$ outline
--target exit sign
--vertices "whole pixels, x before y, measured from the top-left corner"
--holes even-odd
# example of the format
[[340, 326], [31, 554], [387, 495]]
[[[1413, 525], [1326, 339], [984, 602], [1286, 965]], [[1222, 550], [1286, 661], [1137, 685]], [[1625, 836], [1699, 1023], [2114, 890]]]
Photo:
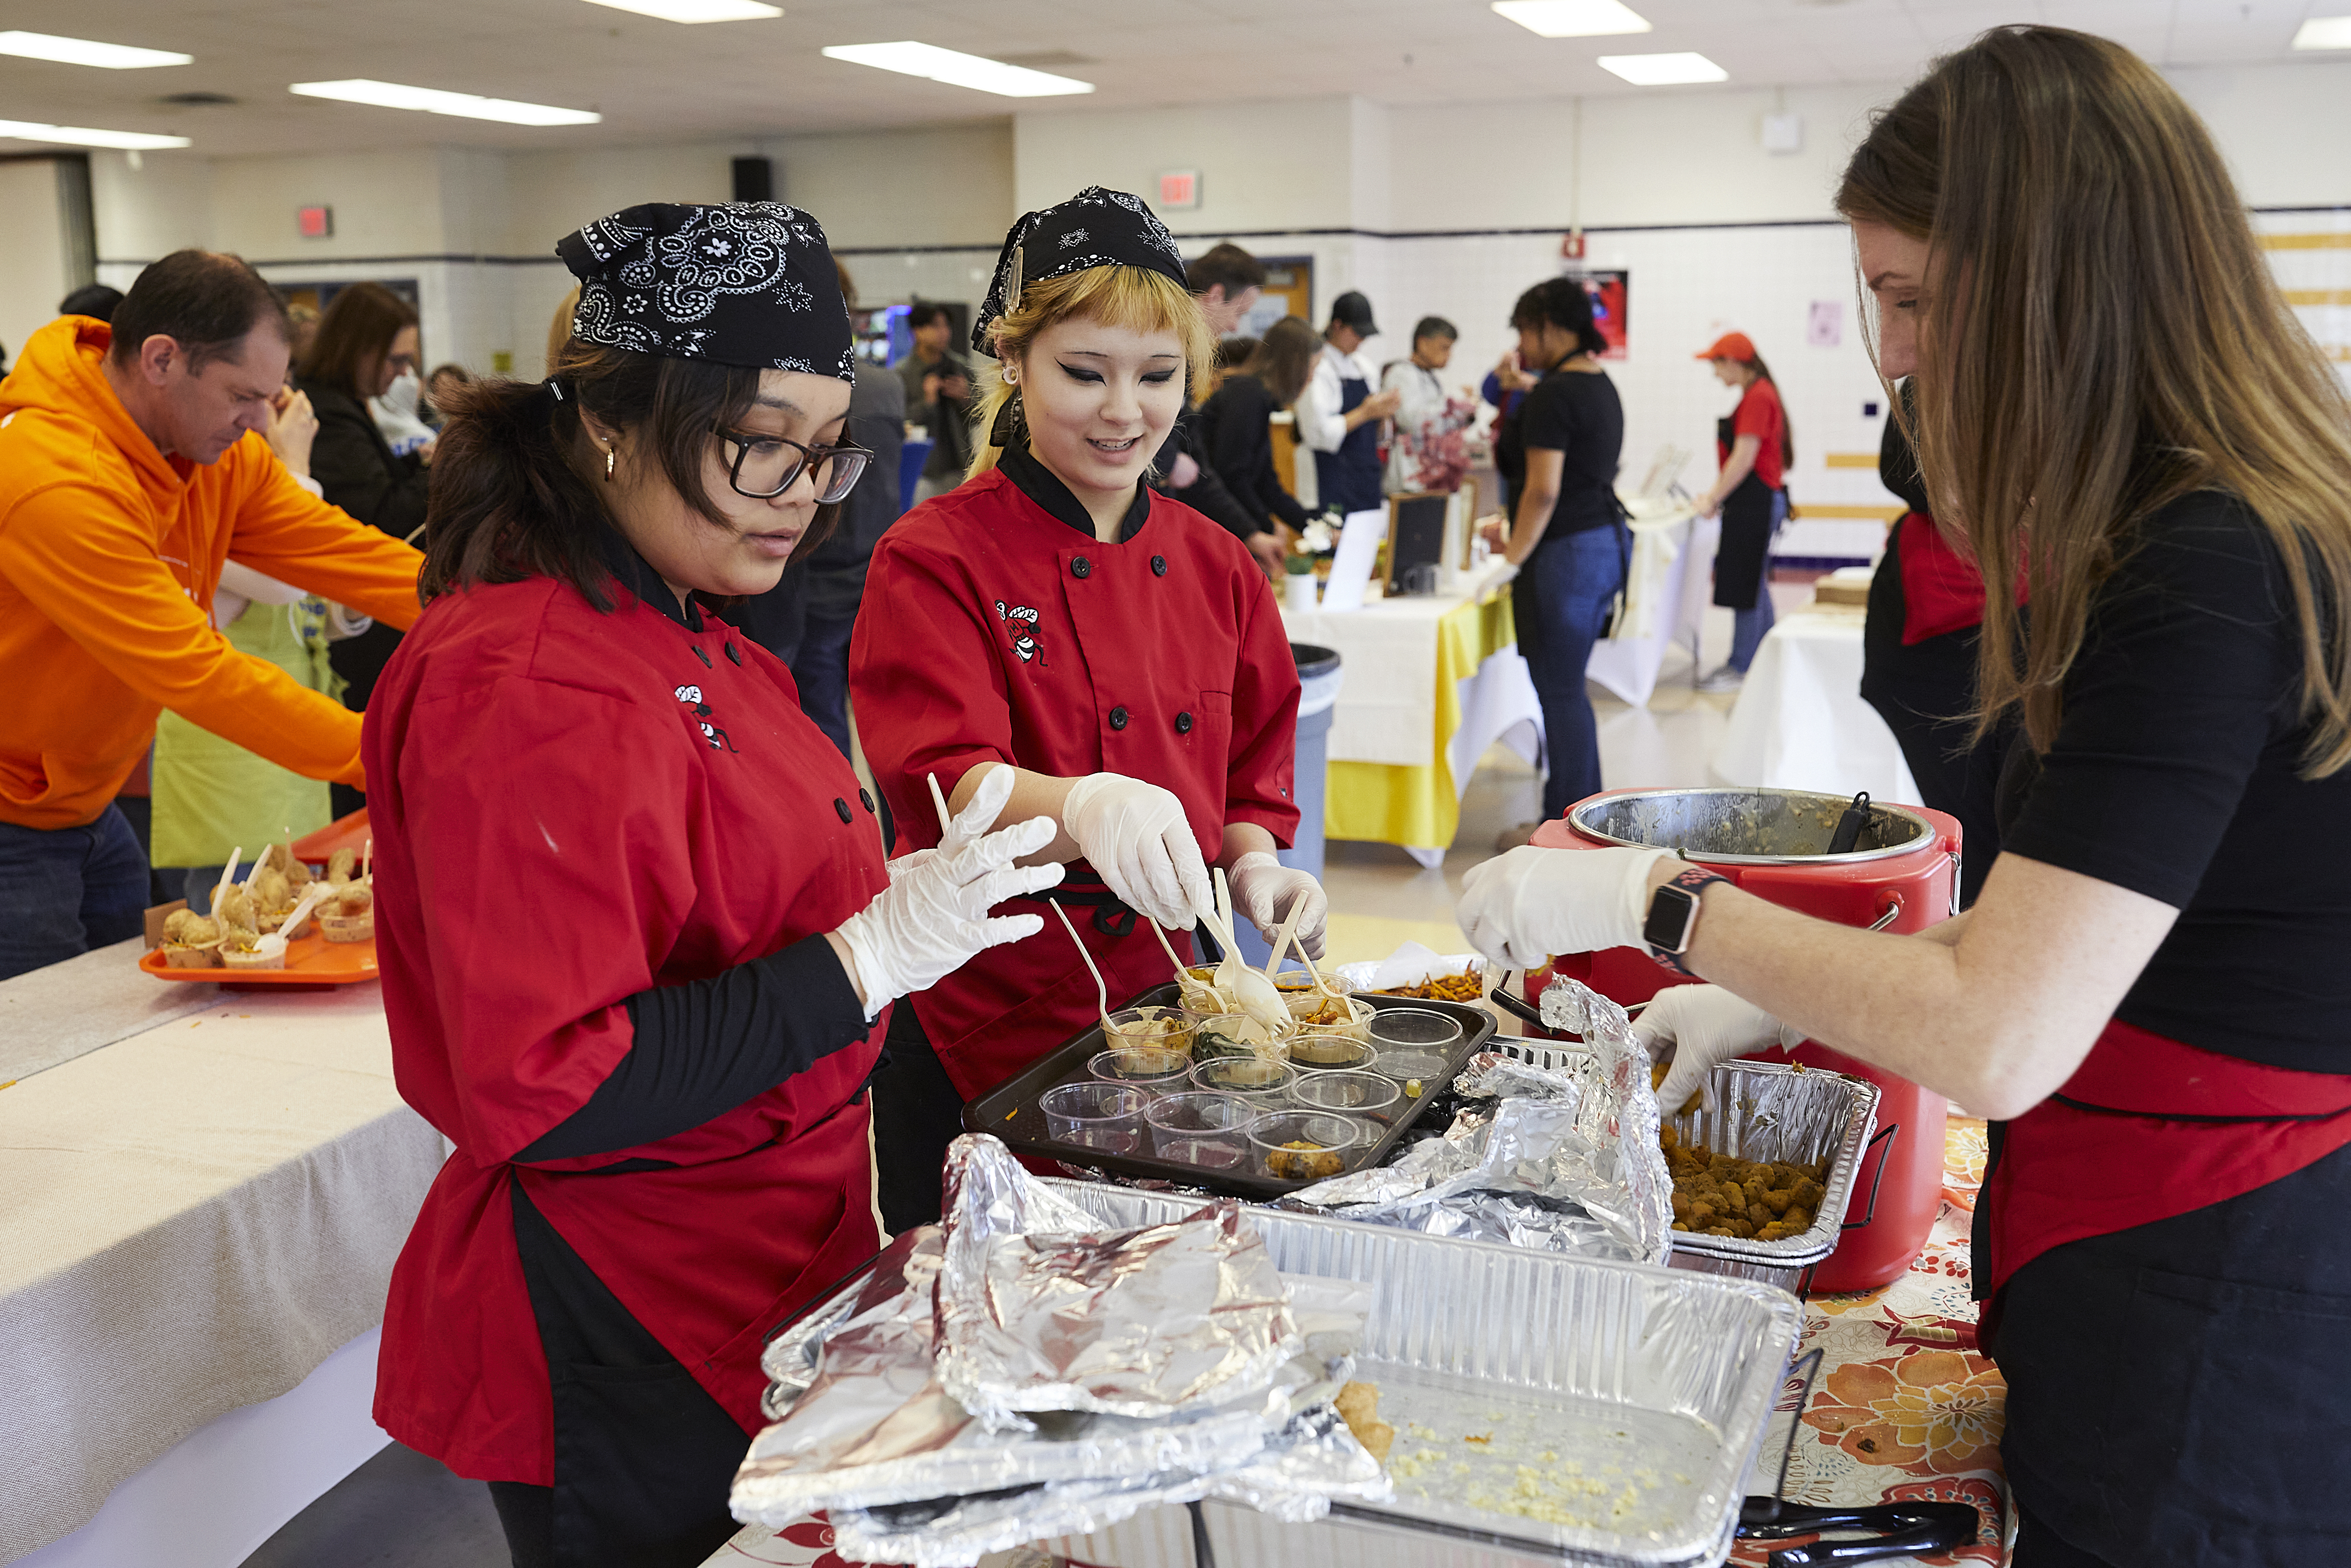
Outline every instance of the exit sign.
[[332, 208], [322, 204], [298, 207], [298, 232], [302, 238], [319, 238], [331, 237], [333, 234]]
[[1195, 209], [1200, 205], [1200, 177], [1197, 171], [1180, 171], [1163, 173], [1158, 177], [1158, 205], [1163, 208]]

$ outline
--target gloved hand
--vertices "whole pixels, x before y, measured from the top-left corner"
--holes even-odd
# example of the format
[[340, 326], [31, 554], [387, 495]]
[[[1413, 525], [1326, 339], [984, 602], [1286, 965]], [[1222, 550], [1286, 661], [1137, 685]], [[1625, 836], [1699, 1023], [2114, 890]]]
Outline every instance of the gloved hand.
[[[891, 862], [892, 884], [837, 930], [852, 955], [869, 1020], [891, 999], [931, 986], [987, 947], [1025, 938], [1043, 929], [1036, 914], [988, 918], [987, 910], [1007, 899], [1058, 884], [1065, 869], [1058, 862], [1021, 868], [1012, 862], [1050, 844], [1057, 831], [1050, 817], [1038, 817], [982, 837], [963, 837], [955, 854], [928, 852]], [[985, 783], [956, 822], [969, 834], [991, 825], [1009, 786], [988, 803]]]
[[1804, 1034], [1718, 985], [1672, 986], [1659, 992], [1632, 1023], [1634, 1037], [1648, 1050], [1653, 1062], [1670, 1057], [1672, 1067], [1656, 1092], [1663, 1115], [1669, 1119], [1680, 1113], [1694, 1094], [1704, 1094], [1708, 1110], [1715, 1109], [1706, 1082], [1708, 1071], [1719, 1063], [1773, 1047], [1799, 1045]]
[[1011, 793], [1017, 776], [1013, 768], [1001, 766], [989, 769], [962, 811], [951, 818], [937, 847], [916, 850], [886, 863], [893, 883], [898, 876], [936, 858], [953, 858], [985, 837]]
[[1456, 915], [1473, 946], [1489, 959], [1518, 968], [1537, 968], [1553, 956], [1644, 946], [1642, 934], [1651, 894], [1647, 881], [1652, 868], [1668, 851], [1616, 847], [1591, 850], [1562, 850], [1526, 845], [1479, 864], [1467, 874]]
[[1061, 823], [1115, 895], [1144, 916], [1171, 929], [1187, 929], [1196, 923], [1200, 911], [1215, 908], [1207, 872], [1179, 798], [1165, 788], [1107, 771], [1078, 779], [1067, 795]]
[[1302, 899], [1306, 905], [1295, 934], [1308, 955], [1318, 959], [1323, 956], [1328, 901], [1322, 885], [1307, 872], [1282, 865], [1273, 854], [1254, 851], [1237, 859], [1228, 873], [1236, 914], [1251, 920], [1270, 946], [1279, 936], [1293, 907]]

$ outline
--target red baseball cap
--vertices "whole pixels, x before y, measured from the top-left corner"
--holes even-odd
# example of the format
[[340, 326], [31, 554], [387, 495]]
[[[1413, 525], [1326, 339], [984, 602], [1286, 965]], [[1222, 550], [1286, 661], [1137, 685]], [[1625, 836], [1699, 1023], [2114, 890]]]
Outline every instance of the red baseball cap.
[[1759, 357], [1751, 341], [1745, 334], [1734, 331], [1722, 336], [1695, 357], [1706, 361], [1731, 360], [1745, 362], [1753, 361]]

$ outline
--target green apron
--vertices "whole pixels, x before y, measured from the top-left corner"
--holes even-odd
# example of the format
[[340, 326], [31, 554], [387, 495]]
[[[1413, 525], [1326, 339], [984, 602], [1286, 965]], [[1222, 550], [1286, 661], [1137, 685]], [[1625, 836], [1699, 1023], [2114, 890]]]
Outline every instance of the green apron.
[[[329, 783], [301, 777], [167, 711], [159, 716], [152, 769], [152, 864], [161, 868], [225, 865], [232, 851], [241, 847], [248, 864], [266, 844], [289, 842], [327, 825], [331, 818]], [[252, 603], [225, 632], [233, 647], [278, 666], [303, 686], [335, 697], [343, 684], [328, 663], [325, 601], [309, 596], [290, 604]]]

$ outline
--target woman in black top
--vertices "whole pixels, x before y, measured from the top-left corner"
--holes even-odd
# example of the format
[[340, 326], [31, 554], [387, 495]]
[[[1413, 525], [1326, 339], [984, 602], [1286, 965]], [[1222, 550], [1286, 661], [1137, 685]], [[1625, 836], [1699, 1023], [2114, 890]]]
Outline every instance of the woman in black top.
[[[383, 394], [401, 373], [415, 371], [419, 352], [418, 316], [412, 305], [379, 284], [362, 281], [341, 289], [329, 305], [297, 375], [296, 387], [308, 394], [320, 427], [312, 449], [311, 472], [328, 502], [380, 530], [421, 545], [427, 502], [433, 443], [414, 455], [396, 455], [376, 425], [367, 402]], [[357, 636], [334, 643], [329, 652], [332, 667], [347, 684], [341, 698], [353, 710], [363, 710], [384, 664], [402, 638], [397, 631], [379, 622]], [[357, 809], [360, 792], [337, 785], [335, 807], [338, 816]]]
[[1555, 277], [1524, 292], [1513, 310], [1522, 364], [1543, 367], [1541, 379], [1527, 394], [1517, 423], [1523, 450], [1523, 480], [1517, 487], [1515, 519], [1506, 534], [1499, 517], [1486, 523], [1488, 541], [1520, 570], [1511, 588], [1517, 635], [1543, 710], [1547, 765], [1541, 813], [1550, 820], [1602, 788], [1596, 727], [1585, 685], [1585, 666], [1627, 573], [1631, 542], [1614, 488], [1623, 438], [1623, 411], [1615, 389], [1596, 361], [1606, 342], [1593, 321], [1589, 298], [1578, 281]]
[[[2283, 300], [2207, 129], [2158, 74], [2117, 45], [2066, 30], [1998, 29], [1946, 60], [1872, 124], [1838, 193], [1878, 316], [1880, 372], [1916, 375], [1917, 446], [1938, 514], [1960, 518], [1987, 584], [1976, 677], [1982, 726], [2014, 713], [2021, 731], [2002, 791], [2003, 848], [1972, 910], [1916, 936], [1878, 935], [1807, 919], [1649, 851], [1519, 851], [1472, 873], [1460, 909], [1472, 939], [1495, 955], [1591, 951], [1654, 937], [1715, 985], [1671, 988], [1643, 1015], [1642, 1031], [1679, 1049], [1659, 1097], [1677, 1103], [1711, 1063], [1778, 1039], [1782, 1019], [1830, 1047], [1897, 1071], [1998, 1120], [1971, 1260], [1984, 1344], [2008, 1382], [2002, 1460], [2020, 1517], [2019, 1568], [2332, 1563], [2351, 1549], [2351, 1443], [2344, 1442], [2340, 1392], [2351, 1383], [2351, 402]], [[2005, 591], [2022, 567], [2031, 587], [2029, 620]]]
[[1296, 402], [1311, 376], [1321, 344], [1315, 331], [1301, 319], [1290, 316], [1274, 324], [1240, 370], [1228, 376], [1198, 413], [1208, 460], [1233, 496], [1254, 514], [1261, 530], [1277, 531], [1277, 524], [1301, 530], [1309, 517], [1303, 507], [1280, 482], [1273, 461], [1270, 415]]

